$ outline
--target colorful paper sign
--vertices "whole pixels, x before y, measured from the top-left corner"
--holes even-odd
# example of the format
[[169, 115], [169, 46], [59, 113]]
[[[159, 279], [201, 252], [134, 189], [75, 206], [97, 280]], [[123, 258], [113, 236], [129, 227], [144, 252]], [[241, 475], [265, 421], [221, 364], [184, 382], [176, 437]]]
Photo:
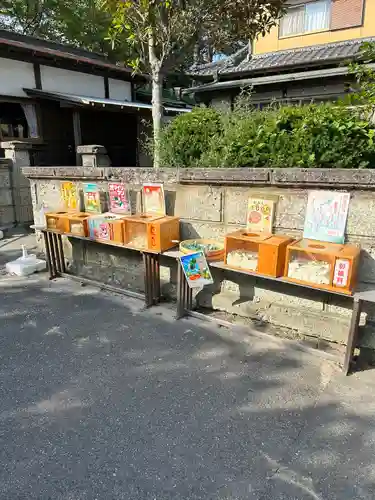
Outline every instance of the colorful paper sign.
[[344, 193], [329, 191], [313, 191], [309, 193], [303, 236], [305, 238], [335, 243], [344, 243], [346, 226], [350, 197], [350, 193]]
[[143, 209], [144, 213], [165, 216], [166, 214], [165, 200], [164, 189], [163, 184], [143, 184]]
[[88, 219], [89, 233], [90, 238], [97, 240], [109, 240], [110, 238], [109, 224], [105, 217], [92, 217]]
[[263, 232], [272, 233], [272, 229], [275, 210], [275, 200], [265, 199], [256, 197], [250, 197], [248, 202], [247, 225], [247, 232]]
[[203, 252], [197, 252], [195, 253], [181, 256], [180, 261], [187, 281], [190, 288], [197, 288], [203, 286], [208, 285], [213, 283], [211, 272], [205, 256]]
[[63, 204], [63, 208], [68, 211], [79, 211], [79, 197], [76, 185], [71, 182], [62, 182], [60, 188], [61, 195], [61, 199]]
[[89, 183], [83, 185], [85, 211], [89, 213], [102, 213], [100, 195], [100, 191], [96, 183]]
[[350, 262], [347, 260], [341, 259], [337, 259], [335, 265], [333, 283], [334, 285], [339, 287], [343, 287], [347, 286], [349, 276]]
[[122, 183], [109, 183], [108, 187], [109, 191], [109, 197], [110, 211], [114, 213], [129, 214], [131, 213], [131, 207], [129, 199], [128, 191], [126, 185]]

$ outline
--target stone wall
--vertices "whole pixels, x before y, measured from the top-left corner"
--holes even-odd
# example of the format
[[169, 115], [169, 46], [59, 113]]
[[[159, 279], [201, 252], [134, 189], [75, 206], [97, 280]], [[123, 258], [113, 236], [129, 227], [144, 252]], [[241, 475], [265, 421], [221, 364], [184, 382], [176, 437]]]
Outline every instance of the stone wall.
[[7, 159], [0, 159], [0, 229], [5, 228], [14, 224], [15, 218], [15, 211], [14, 202], [12, 196], [12, 183], [11, 172], [12, 162]]
[[16, 142], [4, 142], [0, 145], [5, 153], [5, 158], [0, 160], [0, 228], [7, 228], [18, 225], [27, 225], [32, 223], [33, 219], [33, 214], [29, 180], [22, 174], [21, 168], [30, 164], [29, 155], [29, 145], [24, 143], [15, 141]]
[[[181, 217], [182, 238], [207, 237], [223, 238], [226, 233], [244, 227], [248, 198], [251, 193], [272, 194], [278, 198], [274, 230], [278, 233], [284, 233], [297, 237], [302, 235], [308, 193], [309, 189], [335, 189], [350, 190], [351, 196], [346, 238], [348, 242], [361, 245], [363, 251], [360, 273], [361, 286], [375, 286], [375, 170], [287, 169], [189, 169], [178, 171], [171, 169], [112, 168], [68, 167], [29, 167], [22, 170], [30, 180], [36, 223], [42, 223], [40, 210], [41, 202], [54, 209], [59, 205], [59, 187], [62, 180], [74, 180], [79, 186], [88, 181], [95, 181], [103, 191], [107, 191], [107, 182], [113, 180], [125, 182], [130, 186], [133, 210], [140, 209], [140, 189], [143, 182], [163, 182], [165, 186], [167, 213]], [[199, 304], [268, 322], [276, 326], [291, 328], [299, 334], [309, 335], [344, 344], [346, 340], [352, 304], [352, 300], [294, 286], [240, 275], [232, 272], [214, 271], [215, 284], [199, 293], [197, 299]], [[71, 240], [64, 242], [73, 272], [90, 278], [125, 287], [135, 291], [143, 291], [142, 262], [138, 253], [128, 250], [111, 249], [98, 244]], [[165, 258], [162, 262], [163, 292], [172, 297], [175, 293], [176, 263]], [[375, 320], [375, 308], [370, 306], [367, 310], [367, 324], [361, 339], [361, 345], [375, 348], [375, 338], [372, 325]]]

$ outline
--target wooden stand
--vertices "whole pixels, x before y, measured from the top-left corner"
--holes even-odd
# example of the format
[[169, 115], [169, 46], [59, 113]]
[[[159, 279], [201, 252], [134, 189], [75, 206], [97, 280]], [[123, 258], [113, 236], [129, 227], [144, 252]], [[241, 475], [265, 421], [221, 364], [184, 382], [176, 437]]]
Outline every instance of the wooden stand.
[[[51, 280], [62, 276], [77, 278], [76, 276], [70, 275], [66, 272], [65, 259], [62, 241], [62, 234], [58, 232], [46, 229], [42, 231], [44, 238], [46, 253], [47, 263]], [[144, 272], [145, 294], [145, 305], [147, 308], [159, 303], [161, 298], [159, 254], [151, 252], [143, 252]], [[104, 288], [119, 293], [133, 297], [138, 295], [127, 290], [95, 282], [91, 280], [82, 279], [90, 284]], [[88, 238], [68, 234], [67, 237], [86, 241], [93, 241]], [[125, 249], [128, 248], [121, 245], [106, 242], [105, 244]]]

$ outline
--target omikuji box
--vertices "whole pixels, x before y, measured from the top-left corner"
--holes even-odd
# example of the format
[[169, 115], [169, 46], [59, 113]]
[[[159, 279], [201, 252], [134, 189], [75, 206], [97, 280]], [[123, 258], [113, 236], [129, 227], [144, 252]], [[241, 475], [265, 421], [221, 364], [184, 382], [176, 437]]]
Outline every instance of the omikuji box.
[[287, 279], [294, 282], [331, 290], [341, 291], [343, 293], [351, 294], [356, 284], [357, 274], [360, 256], [360, 248], [352, 245], [330, 243], [314, 240], [306, 239], [302, 239], [293, 243], [287, 247], [286, 259], [285, 276]]
[[111, 241], [115, 243], [122, 244], [124, 243], [124, 218], [120, 216], [115, 214], [108, 213], [103, 215], [91, 216], [88, 219], [89, 237], [94, 240], [107, 242]]
[[179, 221], [179, 217], [144, 215], [136, 215], [125, 217], [125, 232], [124, 243], [129, 246], [143, 250], [151, 250], [157, 252], [162, 252], [174, 247], [180, 238]]
[[245, 270], [273, 277], [278, 277], [283, 275], [285, 263], [285, 258], [287, 245], [293, 241], [291, 237], [280, 235], [274, 235], [267, 233], [250, 233], [243, 230], [240, 230], [225, 236], [225, 264], [233, 269]]
[[59, 212], [50, 212], [45, 214], [46, 219], [46, 223], [47, 229], [57, 231], [63, 233], [67, 233], [69, 229], [68, 217], [72, 214], [63, 210]]
[[84, 213], [80, 213], [72, 214], [68, 216], [68, 233], [78, 236], [87, 237], [89, 233], [88, 226], [88, 220], [91, 214]]

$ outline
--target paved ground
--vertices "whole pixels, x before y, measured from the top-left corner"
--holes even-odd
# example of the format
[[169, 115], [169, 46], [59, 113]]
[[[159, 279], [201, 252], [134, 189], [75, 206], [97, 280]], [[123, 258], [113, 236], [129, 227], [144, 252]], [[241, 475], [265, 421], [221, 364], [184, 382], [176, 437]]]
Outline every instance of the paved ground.
[[[0, 285], [0, 499], [107, 500], [191, 500], [292, 500], [375, 499], [375, 391], [374, 372], [369, 371], [344, 378], [331, 362], [293, 348], [292, 342], [254, 335], [244, 338], [236, 331], [190, 320], [174, 321], [171, 309], [158, 308], [143, 312], [141, 302], [112, 295], [62, 279], [51, 284], [44, 275], [21, 279], [2, 276]], [[0, 244], [0, 260], [5, 261], [14, 250], [3, 240]]]

